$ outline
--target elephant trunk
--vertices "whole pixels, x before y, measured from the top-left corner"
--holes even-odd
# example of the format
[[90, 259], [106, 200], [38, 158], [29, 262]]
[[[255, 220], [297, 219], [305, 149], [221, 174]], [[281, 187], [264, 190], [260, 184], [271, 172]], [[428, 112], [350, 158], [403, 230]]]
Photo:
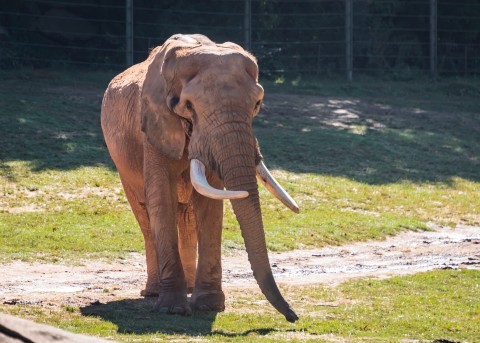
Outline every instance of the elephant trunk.
[[214, 153], [216, 162], [227, 189], [234, 191], [247, 191], [250, 195], [246, 198], [231, 200], [233, 209], [240, 226], [245, 243], [248, 256], [254, 276], [262, 292], [270, 303], [290, 322], [295, 322], [298, 318], [280, 293], [272, 274], [267, 251], [256, 177], [256, 142], [251, 130], [239, 129], [223, 135], [220, 139], [222, 143], [218, 145], [225, 148]]

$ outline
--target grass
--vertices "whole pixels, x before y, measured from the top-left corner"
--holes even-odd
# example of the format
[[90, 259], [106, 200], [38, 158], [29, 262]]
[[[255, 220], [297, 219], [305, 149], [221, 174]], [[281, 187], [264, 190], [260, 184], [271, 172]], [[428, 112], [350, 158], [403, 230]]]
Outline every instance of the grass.
[[24, 178], [16, 182], [6, 181], [4, 194], [9, 206], [9, 211], [0, 212], [0, 236], [2, 244], [0, 261], [6, 261], [10, 259], [55, 261], [60, 259], [65, 260], [75, 260], [79, 254], [92, 258], [106, 258], [119, 257], [130, 251], [142, 251], [143, 245], [139, 230], [114, 172], [103, 166], [91, 167], [80, 167], [74, 171], [50, 170], [32, 173], [30, 167], [23, 162], [9, 163], [17, 172], [23, 170], [27, 175], [33, 173], [34, 177]]
[[[301, 214], [293, 215], [261, 187], [261, 193], [268, 248], [278, 251], [381, 238], [406, 230], [425, 230], [429, 222], [452, 226], [459, 224], [476, 225], [480, 224], [480, 119], [476, 112], [480, 104], [480, 82], [473, 80], [460, 80], [404, 82], [375, 82], [367, 79], [348, 84], [340, 81], [308, 82], [297, 79], [283, 84], [266, 82], [267, 97], [261, 113], [255, 120], [255, 127], [266, 161], [276, 176], [301, 206]], [[1, 73], [0, 99], [0, 261], [42, 259], [48, 261], [75, 260], [80, 251], [85, 258], [119, 258], [131, 251], [143, 251], [143, 240], [128, 206], [116, 172], [104, 145], [99, 123], [99, 114], [102, 95], [113, 73], [30, 71]], [[223, 243], [226, 251], [244, 245], [237, 224], [227, 202]]]
[[352, 280], [334, 288], [318, 285], [305, 287], [291, 286], [286, 290], [301, 318], [295, 325], [290, 324], [271, 308], [258, 290], [231, 290], [229, 304], [225, 313], [211, 314], [195, 314], [191, 317], [159, 315], [152, 309], [152, 300], [138, 299], [124, 299], [78, 307], [67, 305], [60, 308], [53, 308], [28, 305], [18, 306], [0, 305], [0, 311], [33, 319], [72, 331], [127, 342], [177, 341], [266, 342], [300, 341], [323, 342], [329, 341], [376, 342], [424, 341], [435, 342], [476, 342], [480, 336], [480, 304], [478, 297], [480, 282], [480, 272], [471, 270], [456, 271], [444, 270], [382, 280]]
[[[429, 223], [452, 226], [480, 224], [480, 119], [477, 113], [480, 103], [480, 83], [475, 80], [458, 80], [398, 82], [365, 79], [349, 84], [344, 82], [295, 79], [264, 83], [268, 95], [261, 113], [255, 121], [255, 129], [267, 163], [281, 182], [300, 204], [301, 214], [293, 215], [260, 187], [269, 250], [279, 251], [382, 238], [406, 230], [425, 230]], [[99, 123], [99, 111], [103, 92], [113, 73], [33, 71], [0, 72], [0, 220], [0, 262], [16, 260], [76, 263], [79, 257], [91, 259], [110, 259], [124, 256], [131, 251], [143, 252], [143, 240], [127, 203], [116, 172], [104, 145]], [[269, 305], [257, 289], [228, 289], [227, 312], [189, 317], [160, 316], [152, 310], [152, 299], [116, 299], [106, 303], [55, 306], [11, 305], [0, 303], [0, 311], [44, 322], [71, 331], [123, 341], [147, 342], [156, 341], [313, 341], [396, 342], [400, 341], [473, 342], [479, 338], [480, 305], [478, 298], [480, 275], [478, 271], [439, 270], [387, 280], [353, 280], [333, 288], [318, 285], [282, 287], [302, 319], [295, 325], [289, 324]], [[226, 203], [223, 246], [226, 253], [243, 245], [237, 224]]]

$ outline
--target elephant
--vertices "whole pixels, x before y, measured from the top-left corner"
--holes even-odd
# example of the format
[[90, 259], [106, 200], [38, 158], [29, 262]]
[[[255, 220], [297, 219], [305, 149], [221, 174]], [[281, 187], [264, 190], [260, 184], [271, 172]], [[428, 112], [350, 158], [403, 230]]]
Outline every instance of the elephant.
[[204, 35], [175, 34], [162, 45], [152, 49], [146, 60], [129, 68], [112, 79], [104, 95], [101, 112], [101, 126], [108, 150], [117, 170], [128, 201], [143, 234], [146, 252], [147, 282], [140, 295], [157, 297], [155, 308], [160, 312], [187, 315], [195, 311], [223, 311], [225, 307], [225, 296], [222, 289], [221, 238], [223, 215], [223, 199], [229, 199], [239, 224], [254, 277], [266, 298], [290, 323], [299, 319], [280, 292], [273, 277], [267, 251], [258, 191], [257, 178], [288, 207], [298, 213], [298, 206], [273, 177], [265, 166], [258, 142], [252, 130], [252, 121], [260, 109], [264, 93], [262, 86], [258, 82], [258, 66], [255, 57], [235, 43], [216, 44]]

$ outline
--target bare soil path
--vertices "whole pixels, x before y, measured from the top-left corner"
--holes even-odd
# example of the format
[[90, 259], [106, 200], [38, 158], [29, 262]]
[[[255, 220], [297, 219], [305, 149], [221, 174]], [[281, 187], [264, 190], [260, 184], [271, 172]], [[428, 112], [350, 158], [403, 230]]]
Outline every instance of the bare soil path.
[[[366, 277], [377, 277], [381, 278], [425, 271], [437, 268], [449, 269], [468, 268], [480, 270], [480, 227], [459, 226], [454, 229], [436, 227], [424, 232], [406, 232], [381, 242], [377, 241], [311, 250], [299, 250], [283, 253], [270, 253], [270, 258], [276, 280], [281, 284], [299, 284], [322, 283], [329, 285], [336, 285], [351, 278]], [[80, 306], [98, 301], [106, 301], [122, 298], [137, 298], [146, 278], [144, 256], [140, 254], [132, 254], [125, 259], [114, 261], [110, 263], [86, 260], [75, 266], [60, 264], [27, 263], [18, 261], [0, 265], [0, 304], [36, 304], [44, 306], [56, 306], [63, 305]], [[246, 255], [243, 251], [223, 258], [224, 278], [225, 289], [239, 287], [256, 287]]]

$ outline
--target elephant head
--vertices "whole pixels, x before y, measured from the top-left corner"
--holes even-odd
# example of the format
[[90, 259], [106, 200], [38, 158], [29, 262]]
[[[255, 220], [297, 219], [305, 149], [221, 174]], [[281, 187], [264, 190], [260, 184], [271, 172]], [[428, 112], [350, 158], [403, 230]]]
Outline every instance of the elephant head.
[[[252, 121], [260, 109], [264, 91], [258, 81], [258, 68], [255, 58], [239, 46], [232, 43], [216, 44], [201, 35], [176, 35], [151, 53], [151, 61], [145, 76], [142, 91], [142, 130], [149, 142], [165, 155], [178, 160], [184, 158], [186, 150], [191, 164], [191, 177], [193, 185], [198, 192], [205, 196], [217, 199], [230, 199], [244, 239], [248, 256], [256, 281], [270, 303], [292, 323], [298, 318], [281, 294], [273, 278], [267, 252], [256, 177], [277, 197], [293, 211], [298, 212], [298, 206], [275, 180], [263, 163], [258, 143], [252, 131]], [[226, 190], [215, 189], [206, 182], [205, 168], [215, 171], [223, 181]]]

